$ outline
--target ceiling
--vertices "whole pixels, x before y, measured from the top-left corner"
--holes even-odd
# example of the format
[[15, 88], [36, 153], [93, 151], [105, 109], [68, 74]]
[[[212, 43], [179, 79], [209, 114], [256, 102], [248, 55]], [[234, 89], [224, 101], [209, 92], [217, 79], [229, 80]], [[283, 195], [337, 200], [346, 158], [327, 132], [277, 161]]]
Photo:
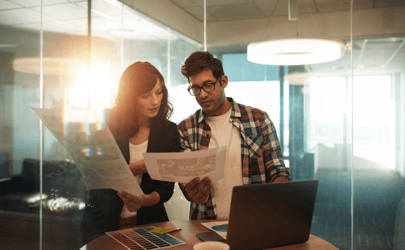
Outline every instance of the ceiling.
[[[146, 40], [155, 40], [167, 38], [167, 30], [154, 24], [144, 15], [129, 8], [122, 8], [122, 4], [116, 0], [92, 0], [91, 13], [92, 17], [91, 30], [93, 36], [103, 37], [112, 39], [121, 37], [121, 30], [124, 29], [123, 36], [129, 39]], [[42, 0], [42, 27], [45, 32], [54, 32], [86, 36], [88, 31], [88, 22], [87, 18], [88, 12], [88, 4], [87, 0]], [[11, 28], [19, 28], [33, 30], [39, 30], [41, 21], [41, 0], [0, 0], [0, 26]]]
[[[342, 42], [347, 45], [346, 55], [341, 59], [334, 62], [308, 66], [306, 67], [309, 72], [320, 74], [333, 72], [338, 75], [351, 75], [351, 52], [353, 52], [353, 68], [355, 74], [389, 74], [403, 71], [405, 67], [405, 0], [353, 0], [353, 51], [350, 50], [350, 0], [290, 0], [295, 2], [297, 21], [290, 21], [288, 17], [288, 0], [206, 0], [206, 20], [207, 48], [213, 52], [246, 52], [246, 47], [249, 43], [266, 40], [298, 37], [323, 38]], [[178, 29], [178, 31], [203, 43], [204, 0], [148, 0], [153, 8], [128, 0], [119, 0], [167, 25]], [[178, 23], [173, 21], [173, 14], [180, 18]]]
[[[207, 8], [207, 22], [218, 22], [236, 20], [266, 18], [288, 16], [288, 0], [206, 0]], [[323, 13], [342, 11], [350, 11], [350, 0], [295, 0], [298, 6], [297, 6], [300, 15]], [[204, 0], [170, 0], [170, 1], [195, 18], [202, 22], [204, 19]], [[405, 6], [405, 0], [355, 0], [353, 3], [353, 9], [357, 10], [375, 8], [380, 8]]]
[[[207, 0], [207, 45], [210, 50], [232, 52], [245, 51], [246, 45], [252, 42], [263, 40], [297, 37], [312, 37], [336, 40], [350, 44], [350, 0], [296, 0], [298, 22], [288, 20], [288, 0]], [[91, 35], [117, 40], [123, 34], [127, 39], [140, 40], [152, 40], [167, 39], [168, 32], [167, 26], [202, 45], [204, 41], [204, 11], [203, 0], [151, 0], [145, 1], [119, 0], [92, 0]], [[353, 31], [353, 67], [358, 72], [397, 72], [405, 69], [405, 0], [354, 0], [353, 5], [354, 12]], [[79, 0], [42, 0], [42, 27], [44, 31], [82, 35], [87, 36], [87, 1]], [[0, 27], [39, 30], [41, 22], [41, 0], [0, 0]], [[348, 55], [338, 61], [309, 67], [309, 71], [320, 72], [333, 70], [335, 72], [349, 72], [351, 63], [349, 50]], [[0, 47], [14, 46], [0, 39]], [[122, 9], [122, 2], [129, 6]], [[172, 35], [170, 39], [177, 39], [176, 35]]]

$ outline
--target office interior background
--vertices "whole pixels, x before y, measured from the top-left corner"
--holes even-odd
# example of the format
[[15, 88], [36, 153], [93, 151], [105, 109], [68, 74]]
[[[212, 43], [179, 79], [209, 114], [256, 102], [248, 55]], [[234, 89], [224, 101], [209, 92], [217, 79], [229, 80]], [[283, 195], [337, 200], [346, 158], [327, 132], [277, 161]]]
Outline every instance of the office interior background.
[[[194, 98], [187, 93], [187, 81], [180, 73], [180, 67], [191, 52], [205, 49], [221, 59], [230, 82], [225, 92], [238, 102], [265, 110], [274, 123], [282, 146], [284, 159], [291, 172], [292, 181], [319, 179], [319, 185], [311, 233], [330, 242], [340, 249], [405, 249], [405, 15], [405, 2], [401, 0], [152, 0], [145, 1], [114, 0], [0, 0], [0, 244], [3, 249], [78, 249], [81, 245], [79, 226], [88, 195], [80, 173], [71, 157], [40, 120], [32, 108], [63, 110], [65, 124], [101, 122], [97, 112], [114, 105], [114, 96], [120, 75], [127, 66], [136, 61], [149, 61], [164, 75], [174, 107], [172, 121], [179, 122], [199, 108]], [[269, 65], [253, 63], [247, 60], [247, 46], [252, 43], [284, 39], [293, 40], [304, 38], [324, 39], [342, 43], [342, 57], [332, 62], [297, 65]], [[165, 204], [171, 220], [188, 219], [189, 204], [176, 186], [172, 199]]]

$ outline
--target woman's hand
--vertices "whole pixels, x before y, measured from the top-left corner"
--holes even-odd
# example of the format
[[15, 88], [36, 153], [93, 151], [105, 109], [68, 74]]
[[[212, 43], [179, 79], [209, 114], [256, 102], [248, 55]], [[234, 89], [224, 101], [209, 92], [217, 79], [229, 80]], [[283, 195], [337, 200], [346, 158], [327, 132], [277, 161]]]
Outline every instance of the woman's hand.
[[144, 195], [135, 196], [125, 191], [121, 191], [123, 192], [118, 192], [117, 194], [124, 202], [130, 212], [134, 212], [139, 210], [140, 208], [144, 206]]
[[144, 194], [137, 196], [132, 195], [125, 191], [121, 191], [116, 194], [123, 200], [129, 211], [134, 212], [138, 210], [143, 207], [152, 206], [154, 206], [158, 204], [160, 200], [160, 195], [155, 191], [149, 194]]
[[144, 159], [143, 159], [133, 163], [132, 163], [128, 165], [130, 169], [134, 176], [144, 173], [147, 173], [147, 171]]

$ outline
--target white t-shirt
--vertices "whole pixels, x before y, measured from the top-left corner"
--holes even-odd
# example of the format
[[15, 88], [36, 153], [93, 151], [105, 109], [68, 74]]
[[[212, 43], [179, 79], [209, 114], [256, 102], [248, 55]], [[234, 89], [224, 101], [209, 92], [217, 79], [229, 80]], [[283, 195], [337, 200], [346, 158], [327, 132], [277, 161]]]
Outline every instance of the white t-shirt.
[[[136, 145], [129, 143], [129, 147], [130, 159], [129, 163], [133, 163], [143, 159], [143, 153], [147, 152], [148, 141], [148, 140], [140, 144]], [[124, 218], [131, 217], [137, 214], [137, 212], [130, 212], [125, 204], [120, 214], [120, 218]], [[143, 173], [135, 176], [135, 178], [137, 181], [139, 185], [141, 185]]]
[[211, 129], [211, 137], [209, 145], [209, 149], [227, 145], [227, 154], [224, 169], [224, 178], [213, 183], [214, 192], [216, 201], [216, 206], [218, 217], [217, 219], [229, 219], [230, 207], [233, 186], [243, 185], [242, 179], [241, 158], [241, 140], [239, 130], [231, 123], [230, 116], [232, 111], [231, 107], [228, 112], [222, 115], [213, 117], [205, 116], [206, 123], [208, 124]]

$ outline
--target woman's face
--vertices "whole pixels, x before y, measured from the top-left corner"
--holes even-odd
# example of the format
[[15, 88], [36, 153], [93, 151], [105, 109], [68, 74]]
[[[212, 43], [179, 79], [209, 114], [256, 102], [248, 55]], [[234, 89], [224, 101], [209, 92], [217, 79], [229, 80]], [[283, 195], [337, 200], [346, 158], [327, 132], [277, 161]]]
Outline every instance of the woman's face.
[[137, 109], [141, 119], [144, 118], [144, 119], [151, 118], [155, 117], [158, 113], [162, 101], [163, 95], [163, 88], [160, 80], [158, 77], [155, 87], [150, 91], [145, 93], [137, 98]]

